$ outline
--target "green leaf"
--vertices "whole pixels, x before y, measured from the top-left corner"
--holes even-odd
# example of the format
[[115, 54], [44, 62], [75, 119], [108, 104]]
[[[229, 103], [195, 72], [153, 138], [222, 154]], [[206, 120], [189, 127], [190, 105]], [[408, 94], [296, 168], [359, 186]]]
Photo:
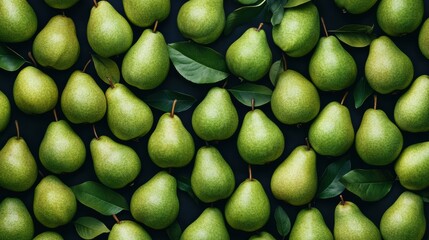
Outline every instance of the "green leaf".
[[373, 35], [373, 30], [374, 26], [363, 25], [357, 24], [348, 24], [350, 25], [345, 25], [338, 29], [334, 30], [330, 30], [327, 32], [334, 33], [337, 38], [341, 41], [350, 46], [355, 47], [364, 47], [368, 46], [375, 37], [374, 33]]
[[319, 199], [323, 199], [332, 198], [338, 196], [345, 188], [343, 184], [339, 181], [342, 176], [351, 170], [351, 163], [348, 156], [347, 156], [328, 165], [322, 175], [319, 186], [317, 195]]
[[391, 172], [387, 170], [371, 169], [354, 169], [341, 177], [340, 181], [346, 188], [348, 190], [356, 195], [365, 201], [377, 201], [381, 199], [389, 193], [393, 184], [395, 177]]
[[98, 236], [104, 233], [109, 233], [110, 231], [104, 224], [104, 223], [92, 217], [79, 217], [74, 223], [75, 228], [79, 236], [84, 239], [93, 239]]
[[260, 13], [264, 10], [266, 4], [266, 0], [261, 1], [255, 5], [249, 6], [244, 6], [236, 9], [227, 16], [224, 31], [224, 35], [228, 35], [236, 28], [247, 23], [251, 22], [258, 17]]
[[312, 1], [310, 0], [289, 0], [284, 6], [284, 8], [292, 8], [303, 4]]
[[168, 227], [167, 227], [166, 231], [168, 236], [170, 240], [179, 240], [182, 234], [182, 230], [178, 222], [176, 221], [175, 221]]
[[10, 72], [17, 71], [26, 61], [23, 57], [16, 52], [6, 46], [2, 44], [0, 44], [0, 68]]
[[265, 104], [271, 101], [272, 90], [267, 87], [263, 85], [259, 85], [245, 82], [245, 83], [240, 84], [229, 89], [228, 89], [236, 99], [246, 106], [252, 106], [252, 99], [254, 99], [255, 105], [253, 106], [257, 107]]
[[187, 80], [199, 84], [203, 84], [214, 83], [223, 80], [229, 76], [228, 69], [223, 55], [212, 49], [211, 48], [187, 41], [188, 42], [182, 42], [172, 43], [168, 45], [169, 55], [174, 66], [181, 76], [182, 76]]
[[177, 185], [178, 189], [186, 193], [193, 199], [195, 203], [199, 204], [199, 200], [194, 193], [191, 186], [190, 179], [182, 176], [179, 176], [177, 179]]
[[275, 61], [272, 65], [269, 72], [269, 76], [270, 80], [274, 87], [276, 84], [279, 76], [284, 70], [284, 66], [282, 60], [277, 60], [279, 61]]
[[353, 92], [354, 99], [355, 103], [355, 108], [357, 109], [362, 106], [365, 101], [374, 91], [370, 86], [367, 81], [365, 77], [361, 77], [360, 80], [358, 80], [354, 87]]
[[106, 83], [110, 85], [110, 81], [112, 81], [112, 83], [118, 83], [120, 80], [120, 73], [118, 65], [112, 60], [108, 58], [103, 57], [96, 54], [92, 54], [92, 59], [94, 63], [94, 66], [98, 76]]
[[72, 187], [71, 188], [78, 201], [84, 205], [104, 215], [111, 215], [119, 213], [123, 210], [129, 210], [128, 204], [125, 198], [119, 194], [107, 187], [99, 183], [91, 181], [88, 181]]
[[185, 111], [189, 109], [196, 101], [196, 100], [193, 96], [178, 92], [167, 90], [161, 90], [154, 93], [144, 98], [144, 101], [149, 105], [154, 108], [164, 112], [170, 112], [173, 104], [174, 100], [177, 100], [174, 112], [176, 113]]
[[283, 240], [289, 233], [291, 228], [291, 224], [290, 219], [288, 215], [285, 211], [281, 206], [279, 206], [275, 209], [274, 216], [278, 233], [283, 237]]
[[284, 8], [283, 6], [289, 1], [287, 0], [268, 0], [269, 9], [272, 14], [271, 20], [271, 24], [274, 26], [280, 24], [280, 23], [282, 20], [284, 12]]

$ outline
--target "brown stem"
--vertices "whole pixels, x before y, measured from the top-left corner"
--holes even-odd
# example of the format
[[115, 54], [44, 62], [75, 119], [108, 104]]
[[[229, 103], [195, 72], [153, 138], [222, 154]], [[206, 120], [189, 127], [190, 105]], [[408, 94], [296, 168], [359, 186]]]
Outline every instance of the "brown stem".
[[310, 151], [311, 147], [307, 136], [305, 139], [305, 140], [307, 148], [308, 151], [309, 149]]
[[263, 23], [261, 22], [256, 30], [258, 32], [262, 29], [263, 25]]
[[171, 112], [170, 113], [170, 117], [173, 118], [174, 117], [174, 113], [177, 102], [177, 99], [174, 99], [172, 106]]
[[53, 112], [55, 121], [58, 122], [58, 118], [57, 113], [55, 108], [54, 107]]
[[378, 95], [374, 94], [374, 108], [373, 106], [374, 110], [377, 110], [377, 96]]
[[20, 139], [21, 135], [20, 137], [20, 131], [19, 127], [18, 120], [15, 120], [15, 124], [17, 136], [17, 139]]
[[156, 20], [152, 31], [154, 32], [152, 33], [156, 33], [158, 25], [158, 20]]
[[34, 58], [30, 50], [28, 53], [28, 56], [35, 67], [37, 67], [37, 63]]
[[342, 195], [340, 195], [340, 204], [343, 205], [345, 204], [345, 201]]
[[99, 136], [98, 136], [96, 131], [95, 124], [93, 124], [93, 132], [96, 139], [99, 140]]
[[344, 95], [341, 101], [341, 105], [343, 105], [345, 100], [349, 93], [348, 90]]
[[286, 71], [288, 69], [287, 66], [286, 56], [283, 51], [282, 56], [283, 70]]
[[324, 19], [322, 16], [321, 19], [322, 26], [324, 30], [325, 36], [328, 37], [329, 35], [325, 24]]
[[90, 63], [91, 63], [92, 59], [89, 59], [85, 65], [82, 71], [83, 72], [85, 72]]
[[94, 6], [97, 7], [98, 7], [98, 5], [97, 0], [93, 0]]
[[107, 77], [107, 79], [109, 83], [109, 84], [112, 89], [115, 88], [113, 81], [109, 78], [111, 77]]
[[255, 100], [253, 97], [251, 100], [251, 110], [254, 111], [255, 107]]
[[251, 166], [249, 163], [248, 168], [249, 178], [248, 178], [251, 182], [253, 179]]
[[117, 218], [116, 214], [114, 214], [112, 215], [114, 219], [116, 222], [116, 223], [120, 223], [120, 221], [118, 217]]
[[226, 88], [228, 81], [229, 80], [225, 80], [224, 84], [222, 86], [223, 89]]

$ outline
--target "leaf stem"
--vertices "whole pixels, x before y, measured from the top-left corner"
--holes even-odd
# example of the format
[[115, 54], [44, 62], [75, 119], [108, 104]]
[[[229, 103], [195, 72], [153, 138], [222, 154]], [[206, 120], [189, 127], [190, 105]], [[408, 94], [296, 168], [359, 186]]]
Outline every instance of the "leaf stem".
[[325, 36], [328, 37], [329, 35], [326, 27], [325, 22], [323, 17], [321, 17], [321, 20], [322, 26], [324, 30]]
[[343, 105], [344, 105], [344, 102], [349, 93], [348, 90], [343, 96], [340, 104]]
[[174, 99], [172, 106], [171, 112], [170, 113], [170, 117], [173, 118], [174, 117], [174, 113], [177, 102], [177, 99]]
[[89, 59], [86, 64], [85, 64], [83, 69], [82, 72], [85, 72], [87, 68], [92, 61], [92, 59]]

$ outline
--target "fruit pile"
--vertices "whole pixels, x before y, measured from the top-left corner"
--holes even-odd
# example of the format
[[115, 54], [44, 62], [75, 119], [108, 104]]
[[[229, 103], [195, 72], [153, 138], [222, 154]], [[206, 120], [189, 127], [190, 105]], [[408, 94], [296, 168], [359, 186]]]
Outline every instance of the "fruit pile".
[[332, 0], [328, 1], [306, 0], [192, 0], [186, 1], [155, 0], [91, 1], [67, 0], [0, 0], [0, 214], [0, 239], [216, 239], [426, 239], [429, 195], [429, 78], [426, 65], [429, 57], [429, 12], [424, 11], [427, 0]]

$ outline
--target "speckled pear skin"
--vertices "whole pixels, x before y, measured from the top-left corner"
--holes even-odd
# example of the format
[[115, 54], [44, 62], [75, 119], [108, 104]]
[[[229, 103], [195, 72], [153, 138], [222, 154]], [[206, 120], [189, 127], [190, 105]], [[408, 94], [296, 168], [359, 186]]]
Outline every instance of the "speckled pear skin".
[[422, 239], [427, 228], [424, 210], [424, 203], [421, 196], [409, 191], [404, 191], [397, 199], [384, 213], [381, 218], [380, 225], [380, 230], [384, 240], [397, 240], [418, 239]]
[[263, 231], [259, 233], [251, 236], [249, 239], [250, 240], [276, 240], [271, 234], [265, 231]]
[[0, 203], [0, 239], [10, 240], [15, 239], [32, 239], [34, 232], [34, 223], [32, 218], [27, 208], [21, 199], [8, 197], [3, 199]]
[[152, 240], [151, 236], [148, 233], [142, 226], [135, 222], [130, 220], [122, 220], [118, 223], [114, 224], [109, 234], [108, 239], [109, 240], [117, 240], [121, 239], [134, 240]]
[[332, 240], [334, 239], [331, 231], [327, 226], [321, 213], [317, 208], [312, 207], [306, 208], [299, 211], [294, 222], [290, 233], [289, 240], [298, 240], [302, 239], [311, 240], [316, 240], [321, 239], [328, 240]]
[[400, 1], [388, 0], [380, 0], [377, 10], [376, 14], [377, 22], [381, 29], [386, 33], [391, 36], [402, 36], [412, 32], [416, 30], [420, 25], [422, 21], [424, 14], [424, 9], [425, 9], [423, 0], [404, 0]]
[[161, 22], [165, 20], [169, 16], [171, 8], [171, 0], [147, 0], [143, 1], [137, 0], [122, 0], [125, 14], [131, 23], [137, 26], [142, 27], [149, 27], [153, 25], [156, 21]]
[[130, 203], [130, 210], [133, 217], [138, 221], [153, 229], [163, 229], [169, 226], [177, 218], [179, 211], [179, 201], [177, 195], [177, 183], [175, 177], [164, 171], [160, 171], [149, 180], [138, 188], [133, 194]]
[[427, 18], [423, 23], [419, 31], [418, 40], [418, 45], [420, 50], [424, 57], [427, 57], [425, 58], [429, 59], [429, 18]]
[[7, 96], [1, 91], [0, 92], [0, 132], [4, 130], [8, 125], [10, 120], [11, 112], [11, 107], [10, 102]]
[[224, 218], [222, 212], [218, 208], [212, 207], [208, 207], [201, 213], [199, 217], [188, 226], [184, 230], [179, 240], [193, 240], [197, 239], [212, 240], [229, 240], [230, 238], [228, 231], [225, 224]]
[[0, 28], [0, 42], [11, 43], [23, 42], [28, 40], [36, 33], [38, 24], [38, 20], [35, 12], [27, 0], [18, 0], [14, 1], [6, 0], [0, 0], [0, 21], [2, 24]]
[[34, 237], [34, 239], [32, 240], [64, 240], [64, 239], [59, 233], [51, 231], [46, 231], [44, 232], [43, 232]]
[[49, 228], [55, 228], [69, 223], [73, 218], [77, 210], [77, 202], [74, 194], [70, 188], [66, 185], [57, 177], [53, 175], [48, 175], [41, 180], [35, 188], [33, 204], [33, 211], [36, 218], [40, 223]]
[[406, 188], [410, 190], [422, 190], [429, 187], [429, 179], [426, 177], [429, 173], [429, 141], [425, 141], [427, 142], [422, 142], [413, 144], [408, 146], [403, 150], [398, 158], [395, 163], [394, 168], [396, 174], [398, 178], [401, 185]]
[[335, 4], [340, 8], [352, 14], [361, 14], [366, 12], [374, 6], [377, 1], [378, 0], [368, 0], [364, 1], [360, 0], [335, 0]]

